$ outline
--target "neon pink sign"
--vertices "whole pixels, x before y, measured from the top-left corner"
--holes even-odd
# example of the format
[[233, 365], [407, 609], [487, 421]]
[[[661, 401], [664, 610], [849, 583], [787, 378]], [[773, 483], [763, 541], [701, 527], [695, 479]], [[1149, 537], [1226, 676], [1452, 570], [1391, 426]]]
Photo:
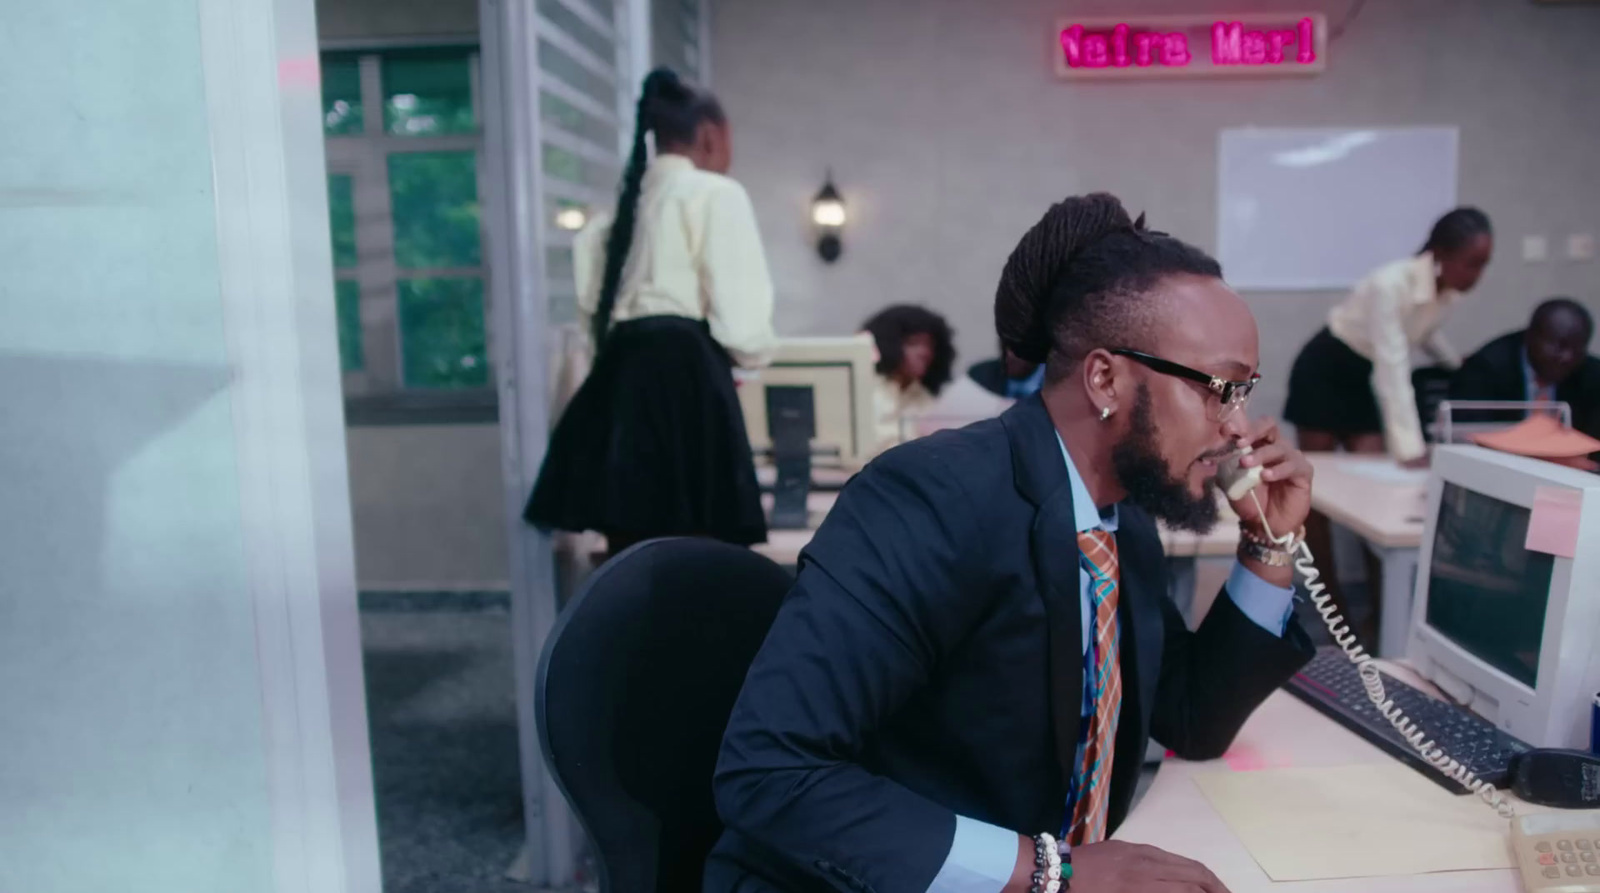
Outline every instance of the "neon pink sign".
[[1304, 66], [1316, 62], [1313, 23], [1309, 17], [1300, 20], [1293, 29], [1273, 30], [1244, 30], [1240, 22], [1216, 22], [1212, 27], [1211, 58], [1215, 65], [1280, 65], [1286, 61], [1285, 47], [1296, 46], [1295, 62]]
[[[1152, 19], [1143, 25], [1126, 21], [1078, 22], [1063, 23], [1059, 33], [1058, 71], [1065, 77], [1127, 76], [1139, 73], [1177, 75], [1313, 72], [1322, 70], [1325, 42], [1322, 17], [1318, 14], [1264, 19], [1249, 24], [1239, 21], [1210, 18]], [[1197, 45], [1209, 43], [1208, 52], [1196, 52]]]
[[[1126, 69], [1131, 63], [1143, 68], [1158, 65], [1180, 67], [1188, 65], [1192, 58], [1188, 48], [1187, 36], [1182, 32], [1166, 33], [1143, 31], [1134, 33], [1129, 25], [1121, 23], [1114, 26], [1110, 35], [1087, 32], [1083, 25], [1076, 24], [1061, 32], [1061, 42], [1068, 67], [1106, 68], [1112, 66]], [[1130, 35], [1135, 49], [1131, 59], [1128, 52]]]

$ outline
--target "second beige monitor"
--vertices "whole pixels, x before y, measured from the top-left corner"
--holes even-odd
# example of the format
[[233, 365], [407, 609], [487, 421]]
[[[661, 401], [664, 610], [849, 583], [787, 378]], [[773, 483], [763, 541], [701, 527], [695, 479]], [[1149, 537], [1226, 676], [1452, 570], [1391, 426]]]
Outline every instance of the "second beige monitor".
[[752, 447], [759, 453], [771, 447], [767, 424], [765, 387], [773, 385], [807, 386], [813, 389], [816, 432], [813, 442], [818, 466], [832, 464], [827, 453], [837, 449], [839, 466], [854, 471], [871, 458], [874, 445], [874, 399], [876, 380], [873, 340], [868, 333], [851, 336], [782, 338], [773, 363], [739, 388], [739, 395]]

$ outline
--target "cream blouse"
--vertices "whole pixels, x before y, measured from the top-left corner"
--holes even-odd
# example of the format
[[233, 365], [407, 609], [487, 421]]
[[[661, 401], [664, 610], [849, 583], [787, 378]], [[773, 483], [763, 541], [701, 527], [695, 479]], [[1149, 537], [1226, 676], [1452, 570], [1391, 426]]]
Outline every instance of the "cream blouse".
[[[774, 292], [751, 202], [742, 186], [731, 178], [698, 169], [684, 156], [663, 154], [650, 163], [643, 181], [634, 236], [614, 306], [612, 323], [662, 314], [707, 320], [712, 336], [742, 368], [759, 368], [769, 363], [777, 345], [772, 323]], [[611, 218], [598, 218], [575, 238], [573, 249], [578, 305], [585, 332], [598, 305]]]
[[1349, 297], [1330, 311], [1327, 324], [1332, 334], [1375, 365], [1371, 381], [1382, 414], [1386, 444], [1391, 455], [1402, 461], [1421, 457], [1426, 451], [1421, 421], [1418, 416], [1411, 378], [1413, 347], [1422, 347], [1440, 363], [1452, 369], [1460, 367], [1461, 357], [1439, 330], [1453, 304], [1460, 298], [1460, 291], [1436, 291], [1436, 268], [1431, 252], [1381, 266], [1356, 285]]

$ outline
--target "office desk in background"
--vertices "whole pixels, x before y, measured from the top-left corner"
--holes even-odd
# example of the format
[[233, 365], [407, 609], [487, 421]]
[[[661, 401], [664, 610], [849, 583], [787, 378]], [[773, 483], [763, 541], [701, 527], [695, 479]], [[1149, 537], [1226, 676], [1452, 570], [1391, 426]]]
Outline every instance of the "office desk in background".
[[[1196, 598], [1197, 560], [1206, 557], [1231, 557], [1237, 549], [1239, 535], [1236, 523], [1230, 520], [1219, 524], [1212, 532], [1202, 535], [1174, 532], [1161, 526], [1160, 532], [1169, 567], [1169, 592], [1186, 617], [1190, 616]], [[837, 491], [814, 491], [807, 496], [811, 522], [806, 529], [769, 529], [767, 542], [751, 548], [782, 565], [793, 566], [838, 498]], [[763, 494], [763, 504], [770, 511], [771, 494]]]
[[[1312, 508], [1329, 518], [1331, 522], [1352, 532], [1377, 554], [1381, 563], [1381, 581], [1367, 581], [1380, 617], [1377, 654], [1390, 659], [1403, 656], [1409, 632], [1419, 549], [1425, 529], [1426, 472], [1405, 469], [1385, 456], [1318, 453], [1308, 455], [1315, 469], [1312, 497]], [[1335, 557], [1317, 555], [1318, 567], [1327, 568]]]

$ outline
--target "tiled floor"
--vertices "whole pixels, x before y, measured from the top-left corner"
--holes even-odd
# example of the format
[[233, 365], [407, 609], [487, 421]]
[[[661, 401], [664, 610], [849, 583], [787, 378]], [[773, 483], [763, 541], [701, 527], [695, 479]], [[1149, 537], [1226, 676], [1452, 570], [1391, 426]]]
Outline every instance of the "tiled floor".
[[429, 597], [364, 595], [362, 601], [363, 647], [385, 893], [529, 893], [530, 887], [503, 878], [523, 841], [523, 831], [508, 611], [505, 594], [461, 596], [453, 594]]

